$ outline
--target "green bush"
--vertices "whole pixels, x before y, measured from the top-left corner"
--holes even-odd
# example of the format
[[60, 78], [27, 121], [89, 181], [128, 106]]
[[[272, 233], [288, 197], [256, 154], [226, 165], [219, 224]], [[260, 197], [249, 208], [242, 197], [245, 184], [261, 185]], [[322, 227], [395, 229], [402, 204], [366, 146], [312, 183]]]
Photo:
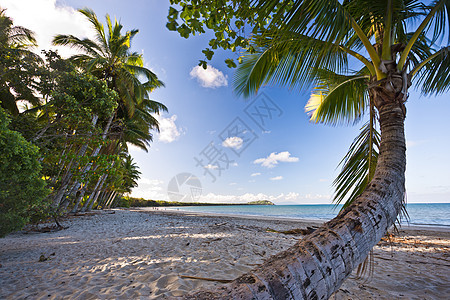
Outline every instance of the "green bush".
[[117, 201], [117, 205], [116, 203], [115, 207], [129, 208], [131, 207], [132, 199], [133, 198], [122, 196], [116, 196], [120, 199], [115, 200]]
[[45, 205], [44, 201], [48, 192], [45, 186], [45, 182], [40, 175], [41, 166], [38, 160], [39, 157], [38, 148], [25, 140], [23, 136], [19, 133], [8, 129], [9, 119], [4, 111], [0, 106], [0, 213], [0, 238], [11, 232], [20, 229], [29, 221], [31, 217], [37, 213], [41, 214], [42, 210]]

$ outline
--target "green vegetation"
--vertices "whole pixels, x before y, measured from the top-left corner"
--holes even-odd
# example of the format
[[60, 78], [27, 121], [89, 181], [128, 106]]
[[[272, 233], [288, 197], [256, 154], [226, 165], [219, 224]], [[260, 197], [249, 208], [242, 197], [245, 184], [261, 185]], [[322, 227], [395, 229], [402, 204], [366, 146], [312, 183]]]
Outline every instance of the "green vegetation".
[[253, 201], [246, 203], [212, 203], [190, 202], [183, 202], [155, 200], [148, 200], [141, 198], [125, 197], [121, 197], [118, 202], [118, 207], [163, 207], [186, 206], [218, 206], [253, 205], [274, 205], [274, 203], [270, 201], [266, 200], [257, 201]]
[[109, 16], [106, 17], [106, 26], [100, 23], [92, 10], [84, 9], [79, 11], [92, 23], [96, 40], [80, 39], [74, 36], [59, 35], [54, 38], [54, 44], [71, 46], [79, 50], [79, 54], [64, 60], [54, 51], [43, 51], [41, 57], [30, 50], [37, 45], [32, 30], [15, 26], [4, 10], [0, 9], [0, 115], [1, 119], [0, 154], [0, 196], [1, 236], [22, 228], [28, 221], [38, 222], [51, 217], [56, 220], [58, 216], [70, 212], [86, 211], [96, 208], [111, 207], [117, 203], [117, 196], [130, 192], [137, 184], [140, 172], [128, 152], [128, 143], [146, 150], [152, 139], [152, 130], [158, 130], [158, 123], [153, 115], [168, 110], [163, 104], [150, 99], [149, 95], [154, 89], [164, 86], [154, 73], [144, 67], [143, 56], [132, 51], [130, 47], [137, 30], [122, 32], [123, 27], [118, 21], [112, 22]]
[[253, 201], [246, 203], [249, 205], [275, 205], [274, 203], [268, 200], [256, 200], [258, 201]]
[[4, 110], [0, 107], [0, 195], [0, 238], [12, 231], [22, 228], [32, 217], [36, 217], [45, 207], [44, 200], [48, 192], [45, 186], [45, 182], [40, 177], [41, 166], [38, 160], [39, 156], [38, 148], [25, 140], [21, 134], [15, 131], [9, 130], [7, 126], [9, 121]]

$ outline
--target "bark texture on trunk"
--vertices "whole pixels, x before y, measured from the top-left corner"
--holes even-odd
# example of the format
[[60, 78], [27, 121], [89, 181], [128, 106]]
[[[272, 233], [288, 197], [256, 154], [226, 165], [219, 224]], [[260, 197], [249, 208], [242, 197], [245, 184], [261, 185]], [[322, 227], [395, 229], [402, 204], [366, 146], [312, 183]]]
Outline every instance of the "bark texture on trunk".
[[306, 236], [295, 245], [287, 250], [272, 257], [261, 266], [238, 278], [228, 285], [213, 292], [203, 291], [186, 296], [187, 299], [328, 299], [359, 264], [364, 261], [370, 251], [380, 240], [394, 222], [401, 209], [405, 193], [405, 171], [406, 165], [404, 129], [404, 106], [394, 97], [385, 97], [386, 93], [381, 94], [375, 91], [375, 98], [382, 97], [377, 106], [379, 113], [381, 132], [380, 154], [373, 179], [360, 197], [346, 209], [340, 212], [337, 217], [326, 223], [313, 233]]

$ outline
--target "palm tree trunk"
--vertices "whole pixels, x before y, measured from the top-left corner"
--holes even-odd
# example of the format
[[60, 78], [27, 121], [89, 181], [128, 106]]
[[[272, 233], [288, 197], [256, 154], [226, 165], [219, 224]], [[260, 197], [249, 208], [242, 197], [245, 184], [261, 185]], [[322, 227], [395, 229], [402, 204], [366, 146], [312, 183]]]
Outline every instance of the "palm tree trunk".
[[[80, 194], [75, 201], [75, 203], [74, 207], [71, 212], [74, 213], [77, 211], [80, 202], [84, 196], [87, 187], [89, 183], [89, 181], [87, 181], [81, 188]], [[108, 121], [102, 135], [102, 139], [105, 140], [107, 135], [109, 132], [115, 113], [113, 113], [108, 120]], [[82, 175], [80, 175], [84, 178], [86, 173], [89, 171], [92, 166], [92, 163], [89, 163], [82, 171]], [[91, 157], [95, 157], [100, 153], [101, 147], [101, 146], [99, 146], [92, 152]], [[86, 208], [83, 205], [82, 211], [85, 211]], [[78, 180], [75, 184], [75, 185], [79, 185], [79, 184]]]
[[353, 269], [365, 260], [371, 250], [393, 224], [402, 207], [405, 193], [405, 173], [406, 163], [404, 129], [404, 112], [395, 97], [391, 97], [390, 101], [378, 101], [378, 108], [380, 116], [381, 138], [380, 153], [374, 176], [365, 191], [348, 207], [339, 213], [337, 217], [326, 223], [313, 233], [306, 236], [295, 245], [283, 252], [272, 257], [261, 266], [238, 278], [228, 285], [214, 292], [203, 291], [185, 297], [189, 299], [328, 299], [351, 273]]
[[[64, 177], [62, 181], [61, 180], [62, 183], [56, 195], [53, 200], [53, 206], [56, 210], [57, 209], [61, 202], [61, 201], [65, 194], [68, 186], [69, 185], [73, 175], [71, 171], [71, 163], [68, 168], [68, 170]], [[78, 153], [78, 156], [83, 156], [88, 148], [88, 144], [86, 142], [81, 148]], [[94, 115], [91, 122], [93, 127], [97, 124], [98, 119], [98, 115]], [[75, 167], [79, 166], [75, 163]], [[108, 124], [110, 125], [110, 121]], [[109, 131], [109, 126], [108, 129]]]
[[108, 176], [108, 174], [104, 174], [100, 179], [101, 182], [100, 183], [97, 189], [96, 189], [94, 198], [90, 201], [89, 205], [86, 210], [86, 211], [90, 211], [92, 208], [94, 204], [97, 200], [99, 196], [102, 189], [103, 185], [106, 180]]
[[86, 191], [86, 187], [89, 183], [89, 181], [82, 186], [80, 192], [75, 201], [74, 207], [72, 208], [71, 213], [76, 213], [78, 210], [79, 205], [84, 196]]
[[103, 210], [105, 207], [106, 201], [107, 201], [112, 193], [112, 191], [108, 191], [109, 187], [109, 185], [107, 185], [104, 189], [103, 187], [103, 191], [101, 195], [100, 200], [98, 200], [98, 206], [101, 206]]
[[100, 206], [101, 205], [103, 209], [105, 209], [108, 201], [111, 196], [113, 192], [114, 191], [110, 190], [108, 192], [109, 187], [108, 185], [105, 189], [105, 191], [102, 198], [101, 202]]
[[112, 204], [114, 201], [117, 194], [116, 190], [115, 192], [114, 190], [113, 192], [106, 203], [105, 206], [108, 209], [110, 209]]
[[93, 190], [89, 196], [87, 200], [84, 204], [80, 211], [85, 212], [89, 206], [90, 203], [94, 198], [97, 191], [97, 189], [101, 182], [102, 176], [97, 180], [97, 182]]
[[117, 205], [120, 198], [121, 197], [116, 197], [118, 196], [118, 192], [115, 192], [115, 193], [108, 207], [109, 208], [113, 207], [113, 208], [117, 206], [115, 205]]

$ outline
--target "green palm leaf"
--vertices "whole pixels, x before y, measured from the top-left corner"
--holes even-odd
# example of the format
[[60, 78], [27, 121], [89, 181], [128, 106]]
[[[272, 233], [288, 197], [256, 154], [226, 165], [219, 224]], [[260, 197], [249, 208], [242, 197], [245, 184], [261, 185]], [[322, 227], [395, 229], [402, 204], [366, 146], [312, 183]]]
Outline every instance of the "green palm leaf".
[[368, 105], [368, 97], [367, 86], [370, 76], [358, 74], [353, 76], [340, 75], [328, 70], [316, 70], [318, 81], [304, 110], [309, 114], [311, 121], [318, 123], [324, 123], [332, 125], [336, 125], [344, 123], [355, 123], [363, 116]]
[[427, 95], [432, 94], [441, 94], [448, 91], [450, 88], [450, 45], [441, 49], [427, 59], [420, 63], [415, 66], [418, 68], [413, 70], [412, 75], [418, 72], [417, 76], [414, 76], [413, 79], [417, 80], [417, 83], [422, 86], [421, 90], [423, 94]]
[[[244, 57], [236, 72], [234, 79], [235, 92], [239, 95], [249, 96], [251, 94], [255, 93], [264, 85], [269, 83], [288, 86], [291, 88], [301, 88], [307, 86], [316, 80], [314, 71], [320, 69], [327, 69], [337, 72], [344, 72], [347, 68], [347, 54], [339, 46], [306, 36], [299, 36], [292, 33], [290, 36], [286, 34], [283, 40], [275, 42], [273, 37], [266, 36], [261, 39], [255, 40], [261, 47], [257, 54], [249, 54]], [[330, 51], [323, 52], [324, 47]]]
[[374, 127], [372, 122], [367, 122], [361, 129], [360, 133], [355, 139], [351, 145], [348, 152], [339, 164], [342, 165], [342, 170], [333, 182], [335, 189], [335, 194], [332, 200], [337, 204], [344, 202], [343, 209], [352, 203], [364, 190], [372, 178], [377, 164], [378, 155], [378, 151], [380, 143], [380, 134]]

